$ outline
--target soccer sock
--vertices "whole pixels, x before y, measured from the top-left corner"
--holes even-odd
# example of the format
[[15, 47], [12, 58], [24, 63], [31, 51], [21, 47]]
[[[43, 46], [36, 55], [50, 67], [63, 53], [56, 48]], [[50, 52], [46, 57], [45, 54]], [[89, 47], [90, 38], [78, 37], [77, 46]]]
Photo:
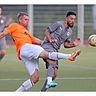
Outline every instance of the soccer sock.
[[49, 52], [49, 56], [48, 54], [49, 59], [55, 59], [53, 60], [64, 59], [68, 59], [71, 55], [72, 54], [67, 54], [55, 52]]
[[53, 64], [49, 64], [47, 72], [47, 84], [51, 82], [52, 82], [52, 80], [54, 73]]
[[49, 87], [46, 85], [51, 82], [52, 82], [52, 80], [54, 72], [53, 67], [54, 65], [53, 64], [49, 64], [47, 72], [47, 79], [44, 84], [41, 90], [42, 91], [46, 91]]
[[47, 76], [49, 77], [53, 77], [54, 73], [53, 64], [49, 64], [47, 72]]
[[50, 88], [49, 87], [47, 84], [51, 82], [52, 82], [52, 77], [47, 77], [47, 81], [46, 88]]
[[26, 80], [16, 91], [17, 92], [21, 92], [29, 90], [34, 84], [30, 79]]

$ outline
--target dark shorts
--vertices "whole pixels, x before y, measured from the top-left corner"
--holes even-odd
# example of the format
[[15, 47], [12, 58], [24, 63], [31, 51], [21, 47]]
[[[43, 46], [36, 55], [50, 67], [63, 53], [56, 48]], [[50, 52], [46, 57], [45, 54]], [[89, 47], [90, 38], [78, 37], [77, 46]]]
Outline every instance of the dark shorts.
[[[43, 46], [41, 47], [45, 48], [43, 49], [49, 52], [59, 52], [57, 50], [53, 48], [50, 44], [43, 44]], [[48, 69], [49, 64], [46, 59], [42, 59], [44, 60], [46, 65], [46, 69]], [[55, 65], [58, 70], [58, 60], [57, 63]]]

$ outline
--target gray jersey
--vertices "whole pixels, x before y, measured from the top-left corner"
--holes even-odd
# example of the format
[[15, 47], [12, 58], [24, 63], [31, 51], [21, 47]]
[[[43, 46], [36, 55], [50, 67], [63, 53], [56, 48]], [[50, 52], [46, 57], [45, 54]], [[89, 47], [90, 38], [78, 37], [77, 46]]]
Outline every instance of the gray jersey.
[[51, 34], [52, 39], [56, 39], [56, 42], [52, 43], [53, 44], [49, 43], [49, 42], [45, 36], [44, 40], [42, 44], [42, 47], [45, 49], [49, 47], [52, 48], [52, 47], [57, 50], [60, 49], [61, 44], [65, 42], [66, 41], [70, 41], [71, 40], [72, 30], [71, 28], [65, 28], [64, 23], [64, 21], [57, 21], [57, 22], [50, 25], [49, 24], [48, 30]]
[[0, 16], [0, 34], [8, 24], [8, 21], [6, 17], [4, 16]]
[[[0, 18], [0, 34], [8, 24], [7, 18], [6, 17], [1, 15]], [[5, 41], [5, 37], [4, 37], [0, 39], [0, 50], [4, 48], [5, 48], [6, 44]]]

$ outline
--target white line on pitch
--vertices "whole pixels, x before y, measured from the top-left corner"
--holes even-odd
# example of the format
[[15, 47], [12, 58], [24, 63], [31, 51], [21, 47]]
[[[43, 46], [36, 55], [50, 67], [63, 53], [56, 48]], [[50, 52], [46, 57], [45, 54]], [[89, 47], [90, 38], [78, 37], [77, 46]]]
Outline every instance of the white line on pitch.
[[[63, 78], [57, 78], [57, 80], [96, 80], [96, 77], [65, 77]], [[27, 80], [29, 78], [0, 78], [0, 81], [20, 81]], [[45, 80], [47, 78], [40, 78], [41, 80]]]

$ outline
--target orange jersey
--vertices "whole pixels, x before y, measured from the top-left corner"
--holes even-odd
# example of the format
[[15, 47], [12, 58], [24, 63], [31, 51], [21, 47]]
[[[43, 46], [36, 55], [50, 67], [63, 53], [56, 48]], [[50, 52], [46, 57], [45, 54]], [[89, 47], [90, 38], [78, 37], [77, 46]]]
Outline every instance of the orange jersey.
[[16, 46], [16, 51], [18, 52], [18, 56], [20, 59], [20, 49], [24, 44], [28, 43], [32, 44], [33, 42], [34, 44], [35, 38], [26, 28], [21, 25], [17, 23], [11, 23], [6, 29], [6, 30], [12, 37]]

